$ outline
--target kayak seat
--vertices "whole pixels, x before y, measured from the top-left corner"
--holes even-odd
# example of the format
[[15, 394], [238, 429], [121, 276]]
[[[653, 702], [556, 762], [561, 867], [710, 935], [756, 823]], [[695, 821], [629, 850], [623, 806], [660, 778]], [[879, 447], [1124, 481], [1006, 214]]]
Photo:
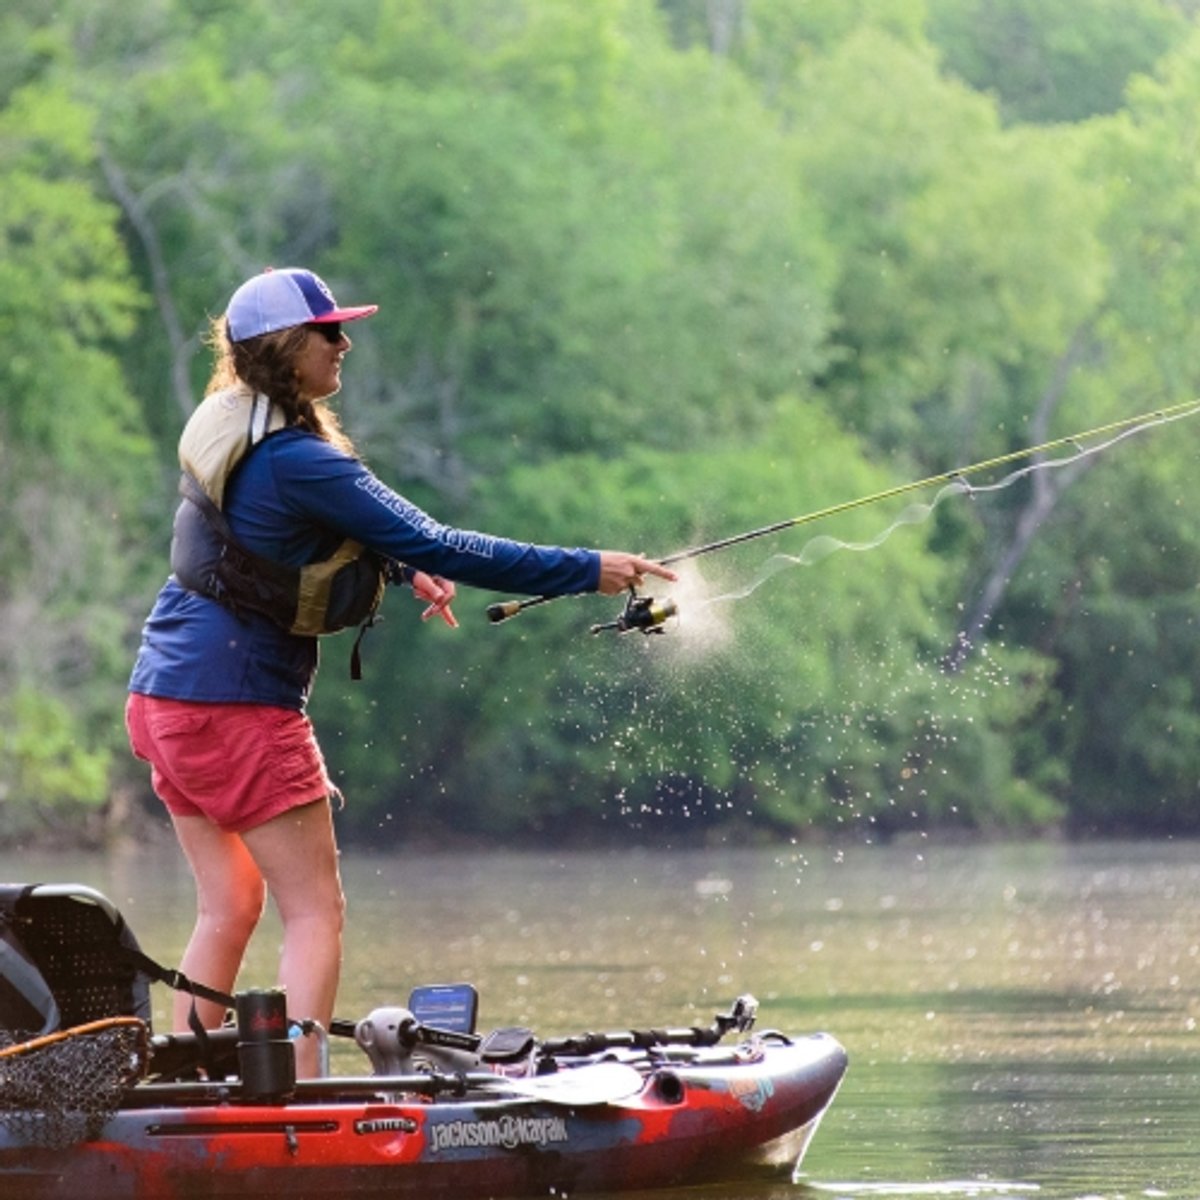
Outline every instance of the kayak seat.
[[116, 908], [99, 892], [79, 884], [0, 884], [0, 1030], [11, 1035], [40, 1036], [111, 1017], [137, 1017], [149, 1026], [151, 1014], [149, 979], [127, 956], [139, 950], [136, 939]]

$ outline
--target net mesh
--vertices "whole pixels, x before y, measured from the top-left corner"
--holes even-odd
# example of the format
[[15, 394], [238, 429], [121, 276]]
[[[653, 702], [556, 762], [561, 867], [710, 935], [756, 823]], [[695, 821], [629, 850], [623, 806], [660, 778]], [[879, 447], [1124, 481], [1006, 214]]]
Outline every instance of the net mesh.
[[124, 1089], [145, 1072], [149, 1032], [144, 1022], [130, 1016], [94, 1022], [42, 1038], [12, 1044], [12, 1035], [0, 1031], [0, 1121], [13, 1139], [25, 1145], [60, 1149], [95, 1137], [119, 1106]]

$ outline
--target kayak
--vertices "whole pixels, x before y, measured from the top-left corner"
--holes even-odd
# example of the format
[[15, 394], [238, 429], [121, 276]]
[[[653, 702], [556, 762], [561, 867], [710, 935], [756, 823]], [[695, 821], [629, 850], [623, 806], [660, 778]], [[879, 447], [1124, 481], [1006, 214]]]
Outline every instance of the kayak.
[[[34, 885], [0, 891], [0, 1057], [0, 1195], [7, 1200], [123, 1200], [286, 1196], [291, 1200], [568, 1196], [685, 1186], [746, 1177], [750, 1172], [795, 1173], [844, 1076], [848, 1056], [835, 1038], [823, 1033], [796, 1036], [757, 1027], [757, 1001], [742, 995], [711, 1026], [630, 1030], [541, 1038], [522, 1028], [475, 1032], [477, 997], [470, 983], [416, 988], [405, 1006], [385, 1006], [328, 1032], [352, 1036], [364, 1055], [363, 1073], [294, 1079], [294, 1046], [297, 1036], [314, 1036], [327, 1051], [327, 1031], [280, 1020], [282, 993], [248, 992], [234, 997], [236, 1018], [220, 1031], [153, 1035], [143, 1002], [148, 978], [183, 977], [155, 970], [107, 900], [80, 885]], [[55, 942], [104, 943], [92, 956], [109, 964], [101, 1011], [67, 1026], [80, 1012], [59, 960], [37, 939], [43, 913], [54, 918]], [[84, 914], [85, 935], [62, 931]], [[109, 986], [126, 993], [114, 1011]], [[39, 994], [38, 977], [58, 984]], [[42, 1015], [54, 1029], [33, 1024]]]
[[820, 1036], [739, 1046], [728, 1062], [650, 1068], [634, 1094], [600, 1102], [550, 1094], [545, 1098], [515, 1090], [468, 1085], [463, 1098], [423, 1100], [399, 1079], [326, 1080], [300, 1084], [292, 1101], [266, 1105], [241, 1105], [235, 1087], [157, 1090], [159, 1084], [137, 1089], [92, 1140], [65, 1148], [15, 1145], [10, 1137], [0, 1142], [0, 1193], [8, 1200], [113, 1200], [137, 1197], [309, 1198], [390, 1197], [514, 1197], [623, 1192], [739, 1178], [757, 1166], [794, 1171], [844, 1072], [845, 1056], [833, 1038]]

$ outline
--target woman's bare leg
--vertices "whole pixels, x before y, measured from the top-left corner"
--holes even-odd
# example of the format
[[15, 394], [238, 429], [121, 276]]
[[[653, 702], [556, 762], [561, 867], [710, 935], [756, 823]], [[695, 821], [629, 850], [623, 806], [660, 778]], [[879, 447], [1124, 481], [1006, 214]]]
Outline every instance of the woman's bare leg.
[[[195, 878], [197, 898], [197, 920], [179, 969], [192, 980], [227, 993], [232, 992], [247, 945], [263, 911], [266, 892], [263, 877], [239, 835], [225, 832], [201, 816], [175, 816], [173, 821], [179, 842]], [[198, 999], [195, 1006], [205, 1028], [219, 1027], [226, 1010], [219, 1004]], [[175, 1030], [187, 1030], [192, 997], [177, 991], [173, 1003], [173, 1023]]]
[[[345, 904], [340, 879], [337, 850], [329, 801], [324, 799], [291, 810], [244, 833], [242, 838], [278, 909], [283, 925], [283, 948], [279, 970], [279, 984], [287, 989], [287, 1010], [292, 1019], [314, 1018], [327, 1029], [332, 1019], [341, 966]], [[297, 1042], [297, 1076], [303, 1079], [317, 1074], [317, 1046], [312, 1038]]]

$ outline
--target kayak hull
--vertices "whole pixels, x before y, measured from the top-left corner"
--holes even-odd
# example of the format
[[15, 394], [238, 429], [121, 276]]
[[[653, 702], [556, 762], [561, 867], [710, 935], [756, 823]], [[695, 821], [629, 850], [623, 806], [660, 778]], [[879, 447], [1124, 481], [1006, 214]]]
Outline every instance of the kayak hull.
[[793, 1171], [845, 1074], [846, 1053], [834, 1038], [820, 1033], [809, 1037], [754, 1039], [746, 1053], [723, 1061], [668, 1064], [651, 1071], [639, 1092], [603, 1103], [578, 1103], [533, 1095], [477, 1094], [454, 1100], [388, 1095], [384, 1078], [373, 1095], [351, 1087], [340, 1097], [336, 1078], [287, 1103], [254, 1106], [234, 1102], [156, 1103], [153, 1089], [138, 1088], [93, 1139], [60, 1150], [21, 1145], [0, 1126], [0, 1194], [7, 1200], [180, 1200], [197, 1196], [225, 1200], [285, 1196], [292, 1200], [354, 1200], [359, 1197], [404, 1198], [559, 1196], [680, 1186], [741, 1176], [756, 1167]]

